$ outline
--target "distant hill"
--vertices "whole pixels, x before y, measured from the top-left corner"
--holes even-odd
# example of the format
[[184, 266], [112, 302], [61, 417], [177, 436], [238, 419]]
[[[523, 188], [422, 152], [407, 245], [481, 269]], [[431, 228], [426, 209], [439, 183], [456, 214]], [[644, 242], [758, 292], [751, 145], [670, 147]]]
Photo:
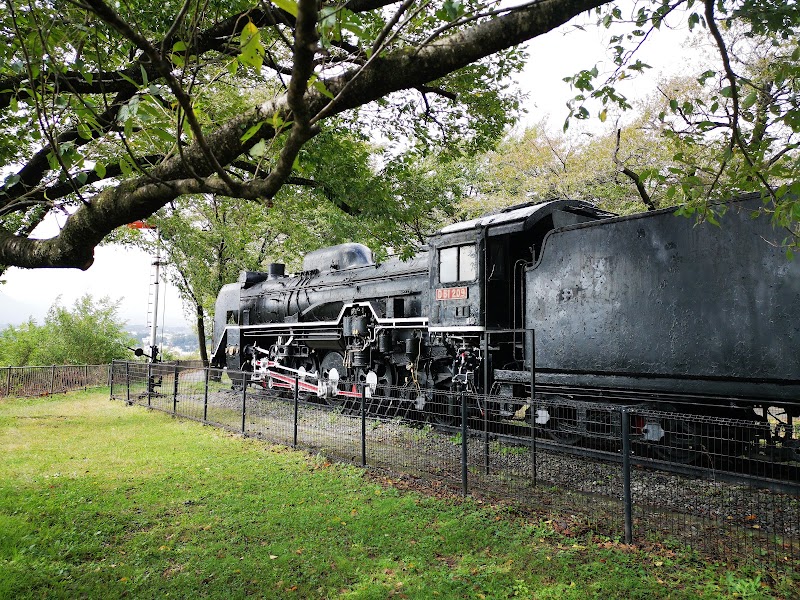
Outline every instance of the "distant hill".
[[[162, 329], [160, 325], [157, 334], [157, 344], [165, 348], [177, 350], [184, 353], [193, 353], [198, 352], [197, 336], [193, 328], [183, 325], [167, 325]], [[144, 324], [139, 324], [135, 325], [129, 325], [125, 328], [134, 337], [141, 342], [142, 346], [148, 345], [150, 340], [150, 329]]]

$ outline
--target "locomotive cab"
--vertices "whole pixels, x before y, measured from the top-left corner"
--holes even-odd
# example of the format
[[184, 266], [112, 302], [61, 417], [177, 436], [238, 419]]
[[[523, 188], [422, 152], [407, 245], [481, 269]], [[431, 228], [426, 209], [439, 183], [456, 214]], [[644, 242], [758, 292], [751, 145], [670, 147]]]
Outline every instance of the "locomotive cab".
[[474, 332], [496, 329], [514, 329], [523, 327], [524, 290], [524, 268], [537, 260], [547, 234], [555, 228], [615, 216], [584, 202], [562, 200], [513, 206], [498, 213], [445, 227], [431, 238], [430, 276], [431, 300], [430, 322], [432, 330]]

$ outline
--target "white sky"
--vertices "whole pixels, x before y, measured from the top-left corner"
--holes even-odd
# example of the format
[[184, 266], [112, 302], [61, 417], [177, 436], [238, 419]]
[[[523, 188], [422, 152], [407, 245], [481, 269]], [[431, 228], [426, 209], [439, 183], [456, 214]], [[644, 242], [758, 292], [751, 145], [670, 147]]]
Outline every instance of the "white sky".
[[[8, 283], [0, 286], [0, 325], [25, 321], [31, 316], [41, 323], [48, 309], [60, 294], [62, 305], [71, 306], [75, 299], [87, 293], [96, 298], [107, 296], [120, 301], [120, 316], [132, 325], [145, 324], [147, 317], [149, 286], [153, 258], [142, 251], [112, 246], [96, 248], [94, 265], [86, 271], [55, 269], [25, 270], [11, 267], [2, 278]], [[612, 65], [605, 47], [608, 31], [594, 27], [594, 15], [583, 15], [566, 25], [528, 43], [530, 60], [519, 80], [520, 87], [528, 93], [526, 123], [534, 123], [547, 116], [551, 127], [560, 129], [567, 114], [566, 101], [575, 94], [562, 79], [585, 68], [590, 68], [598, 61], [605, 61], [605, 69], [610, 70]], [[647, 75], [620, 85], [621, 91], [632, 98], [642, 98], [653, 92], [655, 82], [661, 74], [672, 74], [684, 70], [695, 72], [694, 67], [687, 67], [692, 57], [681, 46], [688, 32], [663, 30], [653, 35], [639, 53], [639, 58], [653, 67]], [[171, 286], [161, 285], [162, 299], [166, 290], [163, 315], [167, 327], [184, 323], [184, 311], [177, 293]], [[582, 30], [573, 27], [575, 23], [588, 25]], [[54, 230], [41, 236], [53, 235]]]

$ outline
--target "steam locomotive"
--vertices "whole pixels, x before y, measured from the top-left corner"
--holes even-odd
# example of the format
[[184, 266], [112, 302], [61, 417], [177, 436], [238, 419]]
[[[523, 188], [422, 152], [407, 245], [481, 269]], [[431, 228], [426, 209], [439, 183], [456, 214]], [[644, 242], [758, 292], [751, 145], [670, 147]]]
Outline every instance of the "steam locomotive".
[[779, 406], [789, 421], [800, 414], [800, 261], [787, 259], [760, 198], [750, 194], [719, 206], [719, 225], [676, 216], [671, 209], [619, 217], [584, 201], [563, 200], [517, 205], [497, 213], [441, 228], [412, 260], [377, 263], [368, 247], [352, 242], [307, 253], [300, 273], [286, 276], [283, 264], [272, 264], [267, 272], [243, 272], [237, 282], [223, 286], [216, 303], [213, 362], [218, 367], [245, 371], [255, 385], [286, 387], [297, 381], [301, 391], [335, 403], [358, 393], [352, 382], [362, 382], [372, 394], [399, 387], [398, 400], [445, 421], [455, 408], [434, 400], [437, 393], [463, 389], [489, 399], [495, 415], [552, 424], [578, 418], [532, 406], [532, 385], [540, 398], [564, 396], [563, 390], [589, 390], [589, 397], [608, 398], [608, 390], [624, 390], [627, 403], [666, 397], [680, 409], [720, 416], [765, 415], [769, 407]]

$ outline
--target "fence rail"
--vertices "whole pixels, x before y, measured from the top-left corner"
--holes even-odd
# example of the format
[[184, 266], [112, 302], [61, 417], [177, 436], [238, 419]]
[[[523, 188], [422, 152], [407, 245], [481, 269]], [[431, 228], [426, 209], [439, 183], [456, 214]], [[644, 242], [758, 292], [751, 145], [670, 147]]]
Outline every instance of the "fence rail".
[[0, 367], [0, 397], [32, 397], [109, 385], [110, 367], [107, 363], [102, 365], [65, 365], [10, 367]]
[[[373, 394], [357, 386], [353, 395], [325, 404], [294, 382], [284, 389], [257, 389], [247, 385], [249, 374], [172, 365], [117, 362], [112, 365], [110, 397], [285, 445], [320, 452], [332, 458], [403, 473], [409, 478], [452, 487], [464, 493], [483, 493], [512, 498], [548, 514], [558, 528], [578, 534], [589, 530], [613, 539], [685, 544], [723, 560], [755, 563], [769, 572], [795, 572], [800, 566], [800, 483], [797, 479], [798, 460], [778, 462], [756, 459], [772, 455], [761, 437], [757, 443], [747, 443], [748, 431], [765, 427], [764, 420], [716, 419], [646, 407], [536, 399], [531, 416], [499, 413], [503, 398], [444, 393], [424, 395], [406, 387], [380, 386]], [[663, 439], [657, 447], [642, 442], [648, 427]], [[545, 414], [558, 419], [536, 427]], [[477, 411], [464, 410], [467, 406], [482, 407]], [[579, 414], [583, 425], [575, 426]]]

